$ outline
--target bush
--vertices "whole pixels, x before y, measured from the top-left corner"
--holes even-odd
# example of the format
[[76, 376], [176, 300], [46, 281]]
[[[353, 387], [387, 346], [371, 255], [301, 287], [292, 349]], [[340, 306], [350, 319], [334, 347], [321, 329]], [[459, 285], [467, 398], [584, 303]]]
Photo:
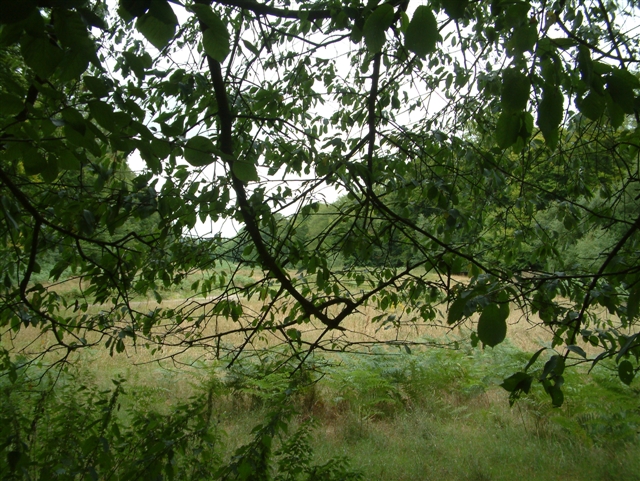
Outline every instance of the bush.
[[[284, 383], [276, 384], [269, 391], [263, 383], [261, 395], [266, 411], [266, 420], [254, 428], [252, 441], [236, 449], [231, 458], [225, 463], [224, 434], [216, 422], [218, 400], [229, 389], [214, 377], [203, 388], [188, 400], [173, 407], [166, 414], [149, 408], [149, 403], [136, 401], [136, 397], [149, 395], [147, 390], [125, 392], [125, 379], [114, 380], [112, 390], [98, 390], [89, 382], [64, 372], [55, 378], [45, 370], [32, 367], [18, 369], [18, 377], [13, 383], [0, 373], [0, 446], [4, 454], [0, 460], [0, 479], [40, 479], [73, 480], [79, 479], [144, 480], [273, 480], [277, 481], [354, 480], [362, 477], [351, 469], [344, 458], [334, 458], [323, 464], [315, 465], [309, 439], [311, 423], [302, 424], [292, 435], [288, 435], [288, 427], [294, 412], [296, 390]], [[127, 403], [121, 402], [123, 394], [134, 398]]]

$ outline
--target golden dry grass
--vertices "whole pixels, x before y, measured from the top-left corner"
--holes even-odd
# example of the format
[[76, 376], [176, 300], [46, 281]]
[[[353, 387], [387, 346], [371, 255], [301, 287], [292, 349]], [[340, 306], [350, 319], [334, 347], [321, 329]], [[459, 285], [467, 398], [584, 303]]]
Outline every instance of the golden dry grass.
[[[139, 339], [136, 346], [128, 337], [125, 352], [110, 358], [108, 349], [104, 349], [106, 356], [100, 356], [100, 363], [120, 363], [120, 357], [128, 364], [142, 364], [162, 359], [176, 357], [188, 351], [188, 359], [213, 359], [218, 341], [224, 345], [224, 349], [231, 350], [246, 343], [247, 349], [258, 349], [282, 344], [289, 341], [287, 334], [279, 329], [266, 329], [253, 336], [251, 330], [251, 323], [258, 319], [265, 304], [255, 299], [238, 298], [243, 307], [244, 314], [238, 321], [211, 313], [216, 303], [215, 299], [194, 298], [189, 300], [171, 299], [159, 303], [149, 300], [132, 302], [131, 307], [142, 312], [157, 309], [187, 309], [193, 318], [203, 316], [204, 320], [199, 330], [194, 328], [193, 322], [178, 326], [168, 323], [163, 328], [173, 333], [164, 339], [166, 344], [149, 348], [144, 347], [144, 340]], [[388, 344], [425, 344], [446, 343], [467, 338], [477, 319], [477, 315], [455, 328], [445, 325], [446, 306], [440, 306], [436, 321], [428, 322], [412, 320], [399, 308], [384, 313], [368, 305], [343, 321], [343, 330], [325, 331], [324, 325], [315, 320], [291, 326], [300, 331], [303, 343], [314, 344], [322, 334], [327, 347], [332, 343], [339, 347], [348, 345], [368, 347], [377, 343]], [[508, 321], [508, 340], [522, 350], [531, 352], [550, 342], [551, 332], [536, 316], [529, 316], [527, 320], [523, 313], [513, 306]], [[4, 345], [14, 352], [23, 352], [30, 356], [55, 346], [55, 339], [50, 332], [42, 334], [38, 328], [28, 327], [11, 336], [6, 334], [2, 337]], [[395, 315], [399, 321], [395, 323], [372, 322], [374, 318], [382, 314]], [[185, 336], [188, 332], [194, 335], [189, 341], [196, 345], [186, 351]], [[98, 334], [93, 333], [86, 336], [88, 342], [96, 342]], [[97, 313], [103, 307], [93, 306], [89, 312]], [[581, 345], [585, 350], [590, 351], [589, 345]], [[97, 347], [91, 350], [98, 351]]]
[[[383, 312], [370, 305], [362, 307], [342, 322], [342, 330], [326, 331], [325, 326], [313, 319], [282, 328], [283, 314], [290, 308], [283, 299], [270, 306], [275, 314], [273, 319], [264, 314], [270, 301], [238, 295], [214, 294], [207, 298], [198, 297], [176, 298], [176, 291], [169, 291], [161, 303], [153, 299], [135, 299], [129, 302], [130, 308], [141, 313], [147, 313], [160, 309], [182, 313], [183, 322], [178, 323], [170, 319], [154, 329], [156, 339], [138, 338], [136, 343], [129, 337], [125, 338], [125, 349], [122, 354], [111, 356], [110, 350], [101, 348], [108, 338], [97, 332], [82, 334], [90, 344], [101, 340], [101, 344], [89, 350], [92, 363], [112, 370], [127, 369], [132, 365], [166, 361], [163, 365], [168, 366], [178, 363], [211, 362], [220, 355], [237, 352], [240, 347], [248, 352], [293, 342], [286, 330], [293, 328], [300, 332], [301, 347], [318, 344], [327, 349], [339, 350], [345, 348], [366, 349], [378, 344], [420, 346], [427, 346], [468, 340], [478, 316], [473, 316], [464, 323], [453, 327], [446, 325], [446, 305], [437, 306], [435, 319], [429, 323], [417, 318], [402, 305]], [[552, 333], [537, 316], [521, 311], [512, 304], [508, 324], [507, 340], [523, 351], [532, 352], [550, 344]], [[43, 359], [49, 361], [59, 358], [61, 351], [55, 351], [56, 341], [51, 332], [42, 333], [39, 329], [29, 327], [16, 333], [7, 332], [2, 337], [2, 344], [13, 352], [21, 352], [30, 357], [51, 350]], [[49, 286], [62, 296], [87, 288], [77, 278]], [[242, 306], [242, 315], [235, 320], [228, 316], [213, 313], [219, 302], [237, 303]], [[89, 306], [88, 316], [111, 310], [113, 306], [106, 304], [101, 306]], [[118, 330], [131, 323], [124, 313], [111, 334], [117, 336]], [[250, 281], [253, 272], [244, 270], [237, 273]], [[590, 345], [579, 343], [587, 353], [596, 352]], [[328, 314], [335, 314], [340, 307], [332, 306]], [[466, 282], [466, 278], [452, 278], [451, 282]], [[265, 328], [257, 332], [253, 328], [258, 324]], [[188, 280], [189, 284], [201, 274], [195, 274]], [[396, 317], [393, 322], [387, 322], [390, 316]], [[70, 359], [82, 355], [74, 353]]]

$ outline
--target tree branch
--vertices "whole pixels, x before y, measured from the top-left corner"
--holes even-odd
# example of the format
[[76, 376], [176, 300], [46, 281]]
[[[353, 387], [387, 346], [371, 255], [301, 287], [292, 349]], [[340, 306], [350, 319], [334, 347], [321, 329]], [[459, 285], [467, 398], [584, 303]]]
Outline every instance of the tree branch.
[[373, 62], [372, 82], [368, 102], [368, 125], [369, 129], [367, 139], [368, 139], [367, 166], [369, 178], [366, 181], [368, 193], [370, 196], [372, 194], [373, 174], [373, 155], [375, 146], [376, 132], [376, 105], [378, 94], [378, 87], [380, 74], [381, 54], [380, 52], [375, 54]]
[[[294, 10], [269, 6], [252, 0], [214, 0], [213, 3], [242, 9], [251, 11], [259, 15], [267, 15], [282, 18], [300, 19], [305, 18], [309, 20], [326, 19], [331, 18], [331, 10]], [[205, 3], [203, 2], [195, 2], [198, 3]]]
[[[218, 61], [207, 55], [207, 59], [218, 107], [219, 126], [220, 130], [219, 141], [220, 150], [226, 155], [233, 188], [236, 194], [239, 208], [247, 230], [255, 246], [263, 266], [274, 275], [284, 288], [301, 306], [307, 316], [313, 315], [330, 328], [336, 328], [342, 320], [355, 309], [350, 300], [347, 304], [349, 312], [344, 313], [333, 319], [324, 314], [321, 309], [297, 290], [283, 269], [269, 252], [262, 238], [254, 210], [249, 201], [244, 183], [235, 175], [233, 167], [235, 156], [232, 133], [234, 117], [230, 109], [221, 67]], [[208, 27], [201, 21], [200, 27], [203, 34]], [[205, 3], [203, 0], [198, 3]]]
[[[585, 313], [592, 301], [591, 294], [595, 288], [599, 279], [604, 276], [604, 272], [609, 265], [630, 238], [640, 227], [640, 216], [639, 216], [632, 225], [609, 253], [597, 272], [593, 277], [591, 282], [588, 287], [581, 309], [575, 321], [575, 326], [568, 344], [570, 345], [574, 344], [581, 326]], [[569, 354], [568, 350], [565, 357]]]
[[116, 241], [104, 241], [94, 238], [89, 238], [73, 232], [54, 223], [45, 218], [37, 208], [33, 205], [29, 199], [11, 179], [7, 173], [0, 167], [0, 182], [4, 184], [27, 212], [38, 222], [74, 239], [85, 241], [103, 247], [120, 247], [128, 238], [134, 238], [140, 241], [146, 245], [149, 245], [149, 242], [144, 240], [141, 236], [134, 232], [130, 232]]

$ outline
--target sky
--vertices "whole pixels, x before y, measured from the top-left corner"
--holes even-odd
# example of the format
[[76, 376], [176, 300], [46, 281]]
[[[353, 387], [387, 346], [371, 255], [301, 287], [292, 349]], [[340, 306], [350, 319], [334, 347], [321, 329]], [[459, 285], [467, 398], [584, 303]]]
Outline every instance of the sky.
[[[209, 219], [205, 224], [199, 221], [189, 234], [200, 237], [209, 237], [219, 233], [224, 237], [234, 237], [242, 227], [241, 223], [231, 219], [225, 219], [214, 222]], [[345, 73], [352, 68], [349, 63], [348, 49], [353, 48], [353, 44], [349, 42], [342, 42], [334, 44], [324, 49], [323, 56], [327, 58], [338, 58], [337, 69]], [[333, 202], [346, 193], [332, 187], [326, 186], [317, 190], [315, 199], [321, 199], [327, 203]], [[138, 152], [134, 151], [128, 159], [129, 167], [136, 172], [141, 172], [146, 169], [146, 164], [141, 158]], [[281, 185], [284, 178], [283, 170], [274, 176], [268, 177], [266, 168], [259, 168], [260, 179], [267, 180], [267, 185], [272, 182], [274, 186]], [[329, 118], [337, 106], [330, 101], [319, 107], [318, 113]], [[180, 23], [186, 22], [190, 14], [183, 8], [174, 4], [172, 7]], [[298, 209], [300, 205], [296, 202], [280, 212], [286, 216], [294, 214]], [[175, 55], [176, 61], [181, 62], [181, 55], [185, 62], [190, 54], [189, 50], [185, 50]], [[290, 175], [285, 178], [293, 186], [299, 183], [300, 178], [294, 175]], [[212, 178], [214, 167], [203, 169], [202, 176], [206, 178]], [[413, 1], [409, 12], [414, 10], [420, 3]], [[155, 50], [141, 35], [140, 40], [145, 41], [148, 49]], [[164, 179], [158, 178], [158, 189], [162, 184]], [[111, 5], [115, 5], [115, 0], [110, 0]]]

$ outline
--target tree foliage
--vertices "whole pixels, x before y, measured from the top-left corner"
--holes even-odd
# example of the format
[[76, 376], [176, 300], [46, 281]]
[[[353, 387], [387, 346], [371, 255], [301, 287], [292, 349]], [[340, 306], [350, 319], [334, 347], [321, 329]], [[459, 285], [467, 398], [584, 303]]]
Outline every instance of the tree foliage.
[[[59, 352], [61, 360], [80, 347], [104, 344], [113, 351], [123, 352], [130, 343], [204, 349], [233, 358], [268, 331], [290, 346], [295, 357], [315, 349], [344, 350], [381, 341], [353, 342], [346, 332], [349, 318], [369, 306], [382, 312], [370, 322], [397, 322], [384, 311], [400, 311], [404, 321], [456, 325], [472, 319], [472, 342], [494, 347], [507, 336], [509, 313], [519, 311], [524, 321], [544, 325], [553, 355], [537, 377], [556, 404], [561, 404], [564, 366], [614, 357], [622, 381], [630, 383], [638, 369], [638, 295], [640, 288], [638, 187], [638, 38], [633, 27], [638, 6], [592, 1], [429, 1], [419, 6], [403, 0], [381, 3], [322, 1], [268, 3], [240, 0], [121, 0], [117, 6], [95, 0], [1, 1], [0, 40], [0, 184], [3, 286], [0, 295], [0, 319], [4, 339], [31, 328], [56, 338], [47, 350]], [[177, 307], [140, 308], [133, 297], [152, 296], [161, 302], [162, 291], [196, 274], [190, 296]], [[235, 219], [243, 229], [231, 242], [218, 235], [196, 237], [193, 233], [198, 224]], [[528, 367], [503, 384], [516, 396], [532, 386]], [[76, 279], [82, 291], [79, 299], [70, 300], [55, 289], [60, 278]], [[344, 197], [330, 206], [323, 205], [325, 188], [338, 190]], [[144, 171], [131, 173], [125, 162], [137, 154], [145, 163]], [[253, 269], [252, 282], [239, 283], [236, 275], [243, 266]], [[220, 331], [216, 318], [233, 318], [238, 327]], [[258, 299], [262, 307], [250, 311], [240, 300]], [[311, 322], [322, 328], [307, 336], [302, 328]], [[231, 257], [239, 264], [236, 271], [221, 268]], [[4, 367], [12, 369], [11, 354], [3, 348]], [[468, 273], [468, 280], [456, 283], [451, 274]], [[395, 340], [408, 346], [420, 340]]]

